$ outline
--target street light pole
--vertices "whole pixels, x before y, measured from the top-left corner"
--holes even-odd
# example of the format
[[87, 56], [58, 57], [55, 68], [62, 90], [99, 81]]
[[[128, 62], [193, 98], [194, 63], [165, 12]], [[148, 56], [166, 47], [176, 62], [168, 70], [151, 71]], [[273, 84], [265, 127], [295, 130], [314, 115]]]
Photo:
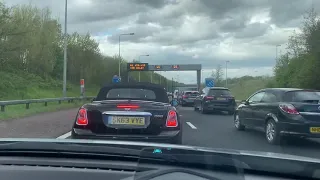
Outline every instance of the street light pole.
[[229, 61], [226, 61], [226, 76], [225, 85], [227, 89], [227, 65]]
[[[144, 55], [140, 55], [139, 58], [139, 62], [142, 62], [140, 60], [141, 56], [151, 56], [148, 54]], [[140, 76], [140, 70], [139, 73], [139, 81], [140, 83], [140, 78], [141, 74]]]
[[118, 75], [120, 78], [121, 74], [121, 60], [120, 56], [121, 58], [120, 53], [120, 39], [121, 35], [119, 35], [119, 51], [118, 55], [119, 61], [119, 71]]
[[282, 46], [280, 45], [276, 45], [276, 64], [278, 60], [278, 47]]
[[66, 97], [67, 95], [66, 89], [67, 79], [67, 0], [65, 0], [65, 19], [64, 36], [64, 58], [63, 75], [63, 97]]
[[171, 87], [173, 97], [174, 99], [174, 86], [173, 82], [174, 84], [173, 80], [173, 76], [172, 79], [172, 84], [171, 82], [172, 86], [172, 89]]
[[119, 70], [118, 75], [120, 78], [121, 74], [121, 62], [120, 47], [120, 41], [121, 41], [120, 37], [126, 35], [134, 35], [134, 33], [129, 33], [125, 34], [120, 34], [119, 37], [119, 54], [118, 52], [119, 58], [118, 56], [119, 60], [119, 69], [118, 72]]

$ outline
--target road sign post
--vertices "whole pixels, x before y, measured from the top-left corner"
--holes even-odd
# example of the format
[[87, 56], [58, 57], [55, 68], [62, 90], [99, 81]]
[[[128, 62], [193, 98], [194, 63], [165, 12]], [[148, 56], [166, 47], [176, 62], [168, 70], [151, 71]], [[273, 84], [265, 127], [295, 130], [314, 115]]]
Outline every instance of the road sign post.
[[85, 86], [84, 79], [80, 79], [80, 97], [84, 97], [85, 95]]

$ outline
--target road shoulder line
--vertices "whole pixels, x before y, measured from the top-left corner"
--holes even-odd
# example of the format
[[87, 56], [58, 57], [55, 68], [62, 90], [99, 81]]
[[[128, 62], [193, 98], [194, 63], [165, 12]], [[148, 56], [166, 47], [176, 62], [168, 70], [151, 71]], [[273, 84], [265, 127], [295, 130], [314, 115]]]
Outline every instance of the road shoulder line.
[[56, 138], [57, 139], [65, 139], [71, 136], [71, 132], [72, 131], [68, 132]]

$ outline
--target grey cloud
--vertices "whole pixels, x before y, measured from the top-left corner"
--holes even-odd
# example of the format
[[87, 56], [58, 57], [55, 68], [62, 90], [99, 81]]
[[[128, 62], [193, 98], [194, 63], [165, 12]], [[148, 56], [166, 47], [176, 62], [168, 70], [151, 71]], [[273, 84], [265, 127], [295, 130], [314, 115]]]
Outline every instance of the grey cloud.
[[[180, 18], [186, 15], [191, 15], [208, 16], [214, 20], [221, 19], [230, 15], [230, 13], [237, 14], [239, 15], [239, 13], [244, 14], [239, 10], [240, 4], [241, 5], [240, 1], [226, 0], [221, 1], [221, 0], [216, 1], [212, 0], [183, 0], [185, 1], [176, 6], [170, 7], [170, 11], [165, 13], [159, 10], [154, 11], [154, 10], [143, 13], [140, 13], [137, 22], [138, 23], [156, 22], [164, 26], [168, 25], [172, 25], [179, 26], [183, 21], [175, 21], [175, 19]], [[227, 3], [231, 1], [233, 3]], [[235, 9], [238, 8], [238, 10]]]
[[91, 5], [87, 7], [85, 6], [78, 7], [76, 6], [70, 7], [69, 14], [71, 15], [69, 23], [82, 23], [98, 21], [104, 21], [118, 19], [136, 14], [140, 12], [148, 10], [145, 7], [137, 5], [132, 5], [129, 0], [107, 0], [109, 1], [103, 0], [93, 0]]
[[[181, 26], [183, 22], [183, 18], [187, 15], [194, 15], [207, 16], [219, 23], [221, 32], [232, 32], [241, 31], [236, 33], [237, 37], [246, 36], [250, 28], [245, 26], [252, 14], [257, 12], [260, 8], [270, 8], [271, 21], [279, 26], [296, 26], [300, 22], [302, 14], [313, 4], [315, 8], [320, 7], [320, 1], [314, 0], [285, 0], [281, 1], [273, 0], [262, 0], [258, 1], [248, 0], [107, 0], [91, 0], [91, 5], [85, 6], [77, 5], [81, 1], [68, 0], [68, 24], [71, 30], [80, 27], [80, 31], [87, 32], [88, 30], [95, 32], [110, 28], [110, 26], [118, 26], [126, 22], [130, 19], [134, 21], [135, 18], [137, 24], [146, 24], [149, 22], [157, 23], [163, 26], [172, 28]], [[64, 9], [64, 0], [56, 0], [52, 1], [40, 0], [5, 0], [6, 3], [10, 5], [23, 3], [25, 4], [30, 3], [42, 7], [49, 6], [55, 15], [59, 15], [63, 21]], [[260, 29], [262, 33], [264, 29]]]
[[209, 39], [211, 40], [219, 38], [221, 36], [218, 33], [214, 32], [201, 36], [193, 36], [188, 38], [184, 37], [169, 37], [171, 36], [165, 37], [159, 37], [158, 41], [159, 40], [163, 44], [180, 45], [184, 46], [188, 45], [192, 46], [192, 44], [196, 44], [198, 42], [205, 41]]
[[136, 25], [136, 26], [129, 28], [125, 30], [118, 31], [117, 34], [115, 34], [109, 37], [108, 40], [112, 43], [117, 43], [119, 34], [128, 33], [135, 33], [134, 35], [130, 36], [123, 37], [122, 41], [140, 42], [142, 41], [142, 39], [147, 37], [152, 36], [156, 33], [161, 31], [162, 30], [158, 28], [153, 26], [143, 25]]
[[217, 31], [213, 28], [209, 28], [213, 26], [209, 26], [205, 27], [200, 27], [198, 28], [203, 28], [202, 30], [193, 34], [189, 35], [184, 35], [173, 29], [172, 29], [165, 31], [160, 31], [153, 36], [146, 40], [148, 42], [155, 42], [165, 46], [171, 45], [190, 46], [197, 44], [198, 42], [211, 40], [217, 39], [221, 37]]
[[[320, 8], [320, 0], [281, 0], [283, 1], [274, 0], [218, 0], [159, 0], [92, 0], [90, 6], [77, 6], [77, 1], [73, 0], [69, 0], [68, 5], [69, 3], [69, 24], [75, 24], [86, 23], [96, 21], [103, 23], [109, 20], [120, 19], [127, 17], [135, 18], [133, 15], [139, 15], [137, 23], [158, 22], [162, 25], [173, 26], [178, 25], [182, 22], [181, 17], [186, 14], [195, 15], [204, 15], [209, 16], [215, 20], [222, 20], [231, 16], [239, 18], [229, 20], [222, 25], [221, 30], [232, 31], [243, 28], [243, 21], [247, 19], [241, 19], [249, 16], [258, 9], [265, 8], [270, 8], [270, 14], [272, 18], [272, 22], [280, 26], [296, 26], [298, 23], [297, 19], [301, 18], [301, 15], [313, 5], [318, 11]], [[30, 3], [40, 7], [49, 6], [55, 14], [59, 14], [63, 20], [64, 6], [64, 0], [56, 0], [52, 1], [46, 0], [4, 0], [9, 5], [25, 3], [24, 4]], [[165, 14], [157, 13], [157, 12], [169, 7], [173, 7]]]
[[[249, 40], [244, 38], [251, 38], [265, 35], [270, 25], [262, 23], [256, 23], [248, 25], [250, 18], [262, 9], [270, 9], [271, 22], [282, 27], [294, 27], [300, 24], [302, 16], [313, 4], [317, 11], [320, 9], [320, 0], [215, 0], [91, 0], [92, 5], [82, 6], [78, 4], [81, 0], [68, 0], [68, 32], [77, 31], [83, 33], [89, 31], [93, 33], [112, 31], [113, 35], [108, 40], [112, 42], [118, 42], [118, 34], [123, 33], [134, 32], [135, 36], [127, 36], [122, 38], [122, 41], [129, 41], [137, 43], [155, 43], [161, 45], [175, 45], [187, 48], [198, 47], [215, 44], [224, 39], [221, 34], [228, 34], [227, 37], [234, 36], [240, 41]], [[59, 16], [63, 26], [64, 14], [64, 0], [4, 0], [9, 5], [13, 5], [22, 3], [26, 4], [30, 3], [39, 7], [49, 7], [55, 16]], [[216, 60], [215, 62], [200, 55], [200, 58], [195, 60], [188, 56], [179, 56], [174, 52], [162, 52], [167, 63], [172, 63], [173, 60], [178, 63], [194, 62], [203, 63], [203, 65], [214, 68], [217, 63], [223, 63], [224, 59]], [[200, 16], [204, 18], [210, 17], [211, 22], [202, 24], [194, 23], [197, 31], [188, 36], [184, 34], [180, 31], [184, 24], [185, 16]], [[231, 62], [236, 67], [251, 67], [272, 66], [274, 62], [270, 57], [259, 57]], [[129, 24], [128, 22], [138, 24], [128, 29], [119, 31], [115, 30], [122, 25]], [[267, 37], [261, 43], [271, 44], [278, 43], [276, 40], [268, 40]], [[147, 25], [150, 21], [163, 27], [161, 29]], [[192, 31], [188, 29], [183, 29], [186, 31]], [[281, 41], [286, 40], [283, 37]], [[224, 57], [228, 60], [229, 57]]]
[[230, 18], [226, 20], [222, 24], [220, 28], [221, 31], [228, 32], [232, 32], [240, 30], [246, 27], [246, 22], [247, 24], [250, 19], [250, 17], [246, 15], [238, 15], [238, 16]]
[[165, 5], [172, 4], [177, 4], [177, 1], [175, 0], [131, 0], [135, 3], [141, 4], [154, 8], [161, 8], [165, 6]]
[[276, 0], [271, 0], [269, 6], [271, 7], [270, 10], [270, 14], [272, 22], [281, 27], [288, 27], [288, 26], [292, 27], [296, 27], [299, 23], [299, 22], [295, 20], [301, 20], [303, 15], [305, 15], [309, 9], [310, 10], [313, 6], [317, 12], [318, 11], [320, 10], [320, 1], [318, 0], [284, 0], [280, 1]]
[[138, 19], [137, 17], [136, 23], [141, 24], [145, 24], [150, 22], [159, 24], [162, 26], [173, 26], [177, 27], [177, 26], [181, 25], [184, 14], [178, 10], [173, 10], [167, 13], [163, 13], [160, 11], [152, 11], [141, 13], [138, 14]]
[[[239, 13], [243, 14], [249, 12], [251, 9], [256, 7], [260, 3], [254, 3], [248, 0], [184, 0], [179, 3], [175, 3], [176, 6], [173, 7], [171, 12], [167, 14], [163, 14], [162, 18], [165, 22], [166, 19], [179, 17], [184, 14], [195, 15], [202, 15], [209, 16], [213, 19], [220, 19], [226, 17], [231, 14], [239, 14]], [[152, 4], [157, 0], [135, 0], [138, 1], [143, 1], [147, 4]], [[161, 7], [164, 7], [166, 5], [172, 5], [172, 3], [164, 3], [165, 1], [160, 0]], [[155, 13], [154, 14], [150, 13], [150, 15], [156, 16], [159, 14]], [[139, 22], [147, 22], [143, 20], [142, 21], [143, 17]], [[150, 16], [149, 20], [154, 20]], [[160, 19], [158, 16], [154, 19]], [[167, 2], [169, 1], [171, 0], [167, 0]], [[246, 9], [246, 11], [243, 10]]]
[[[137, 36], [134, 36], [126, 38], [126, 41], [138, 42], [142, 42], [155, 43], [166, 46], [167, 45], [179, 45], [192, 44], [196, 43], [200, 41], [210, 40], [219, 38], [220, 36], [218, 32], [218, 26], [214, 23], [207, 20], [209, 19], [202, 19], [193, 24], [197, 27], [190, 27], [185, 27], [181, 25], [173, 26], [167, 26], [159, 28], [148, 26], [145, 24], [139, 24], [131, 28], [125, 30], [125, 32], [138, 32]], [[117, 36], [110, 38], [111, 42], [117, 42]]]
[[[142, 12], [149, 10], [148, 8], [142, 5], [136, 4], [131, 0], [87, 0], [89, 1], [88, 5], [80, 5], [86, 1], [81, 2], [81, 0], [68, 0], [68, 24], [74, 24], [89, 23], [97, 21], [105, 21], [124, 18]], [[5, 3], [9, 5], [26, 4], [31, 4], [41, 8], [45, 7], [49, 7], [55, 15], [59, 15], [64, 20], [64, 12], [65, 0], [5, 0]]]
[[[180, 3], [178, 6], [174, 6], [170, 12], [166, 14], [162, 14], [160, 10], [150, 12], [140, 13], [137, 20], [137, 23], [141, 23], [154, 22], [159, 24], [163, 26], [167, 26], [172, 28], [181, 26], [184, 23], [183, 18], [187, 15], [196, 15], [200, 16], [209, 17], [214, 21], [219, 25], [212, 30], [216, 31], [219, 29], [222, 32], [232, 32], [241, 31], [237, 35], [239, 37], [243, 37], [248, 36], [249, 31], [254, 28], [259, 28], [257, 27], [251, 27], [252, 25], [246, 28], [246, 25], [249, 21], [252, 15], [256, 10], [257, 7], [262, 7], [266, 4], [262, 3], [253, 3], [252, 1], [246, 0], [241, 1], [239, 0], [194, 0], [190, 1], [185, 1], [184, 3]], [[157, 41], [163, 41], [175, 44], [185, 42], [180, 42], [176, 40], [178, 39], [168, 37], [166, 34], [165, 37], [159, 36], [152, 38], [152, 40]], [[199, 37], [198, 41], [205, 40], [202, 38], [211, 38], [213, 39], [219, 37], [215, 31], [212, 36], [203, 36]], [[257, 33], [263, 33], [263, 27], [260, 27], [259, 32], [255, 32], [255, 34], [262, 35]], [[195, 42], [194, 37], [190, 37], [190, 43]], [[203, 27], [199, 26], [199, 28], [206, 28], [205, 26]]]
[[96, 21], [84, 23], [70, 24], [68, 24], [68, 31], [69, 33], [76, 32], [83, 34], [88, 32], [92, 34], [93, 36], [102, 35], [112, 34], [118, 31], [113, 27], [118, 27], [120, 24], [121, 26], [124, 21], [128, 21], [130, 19], [127, 17], [126, 17], [119, 19], [115, 19], [108, 21], [100, 21], [102, 22]]
[[[207, 14], [210, 14], [213, 19], [219, 19], [225, 17], [225, 15], [229, 13], [230, 12], [238, 11], [243, 7], [247, 6], [248, 5], [244, 2], [246, 1], [232, 0], [215, 0], [217, 1], [209, 0], [199, 0], [199, 3], [202, 5], [201, 8], [206, 11]], [[248, 8], [249, 10], [249, 7]]]
[[251, 38], [264, 35], [267, 31], [270, 26], [269, 24], [263, 23], [255, 23], [248, 25], [246, 28], [241, 31], [236, 33], [235, 36], [235, 38]]
[[228, 67], [236, 69], [241, 68], [254, 68], [269, 67], [273, 67], [275, 63], [274, 58], [273, 56], [267, 57], [251, 57], [239, 60], [236, 60], [229, 57], [217, 58], [213, 58], [215, 59], [205, 57], [201, 57], [198, 59], [193, 59], [193, 58], [189, 56], [179, 55], [175, 54], [175, 52], [167, 52], [163, 54], [153, 55], [153, 56], [152, 60], [147, 60], [151, 64], [172, 64], [173, 61], [176, 64], [202, 64], [202, 68], [205, 69], [212, 69], [216, 68], [217, 65], [224, 65], [227, 60], [231, 62], [229, 63]]

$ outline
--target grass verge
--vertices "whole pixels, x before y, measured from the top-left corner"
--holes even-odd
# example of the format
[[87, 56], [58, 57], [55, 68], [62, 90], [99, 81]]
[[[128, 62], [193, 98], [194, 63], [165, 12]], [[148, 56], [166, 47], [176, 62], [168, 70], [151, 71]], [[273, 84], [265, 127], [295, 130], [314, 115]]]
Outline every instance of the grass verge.
[[38, 103], [30, 104], [30, 108], [26, 110], [26, 106], [24, 104], [22, 105], [14, 105], [6, 106], [5, 112], [0, 112], [0, 120], [8, 120], [13, 119], [30, 116], [33, 115], [40, 113], [49, 112], [59, 111], [60, 110], [74, 108], [80, 107], [82, 105], [88, 101], [75, 101], [71, 103], [65, 102], [60, 103], [62, 104], [58, 104], [58, 102], [49, 102], [47, 106], [46, 105], [45, 107], [43, 103]]
[[[1, 71], [0, 74], [1, 79], [0, 82], [0, 101], [13, 100], [33, 99], [52, 98], [57, 98], [62, 97], [62, 81], [55, 79], [49, 77], [45, 78], [32, 74], [24, 72], [5, 72]], [[46, 106], [44, 106], [44, 103], [36, 103], [30, 104], [30, 109], [26, 109], [25, 104], [17, 105], [11, 105], [5, 107], [5, 112], [0, 112], [0, 120], [6, 120], [28, 116], [34, 115], [39, 113], [46, 112], [58, 111], [64, 109], [78, 107], [85, 102], [75, 101], [73, 103], [63, 102], [59, 105], [58, 102], [51, 102]], [[80, 97], [80, 88], [78, 84], [73, 84], [69, 82], [67, 84], [67, 97]], [[88, 84], [86, 87], [86, 96], [95, 96], [100, 88], [97, 86]]]
[[228, 87], [237, 100], [244, 100], [246, 99], [255, 92], [261, 89], [264, 89], [269, 81], [269, 79], [267, 78], [261, 78], [259, 79], [254, 79], [243, 81], [240, 80], [239, 82], [232, 84], [231, 83]]
[[[33, 99], [50, 98], [57, 98], [62, 97], [62, 81], [54, 79], [49, 77], [47, 78], [43, 78], [33, 74], [26, 73], [22, 73], [0, 72], [0, 101], [11, 100]], [[80, 84], [72, 84], [71, 82], [67, 82], [67, 97], [80, 97]], [[86, 96], [94, 96], [99, 92], [100, 87], [93, 85], [87, 84], [85, 88]]]

